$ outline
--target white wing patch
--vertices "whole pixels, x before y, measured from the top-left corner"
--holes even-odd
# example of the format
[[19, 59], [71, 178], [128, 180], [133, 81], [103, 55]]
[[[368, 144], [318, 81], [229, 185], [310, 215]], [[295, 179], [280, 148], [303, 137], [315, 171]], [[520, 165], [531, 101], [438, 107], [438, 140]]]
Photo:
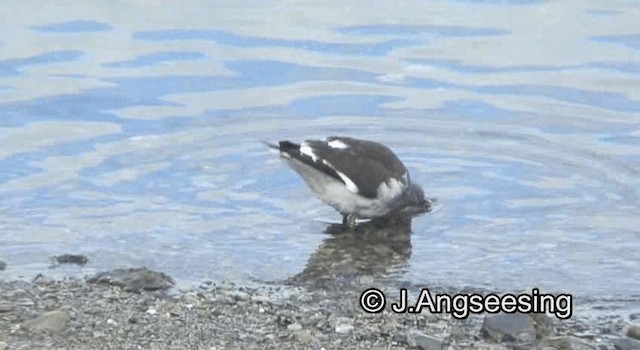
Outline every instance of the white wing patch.
[[333, 167], [330, 163], [323, 159], [323, 163], [328, 166], [335, 171], [345, 184], [347, 190], [353, 193], [357, 194], [359, 190], [356, 184], [348, 177], [344, 174]]
[[314, 162], [317, 161], [317, 156], [313, 153], [313, 149], [305, 142], [302, 142], [299, 149], [300, 153], [308, 156], [311, 157]]
[[382, 182], [378, 187], [377, 192], [378, 198], [384, 201], [388, 201], [392, 200], [398, 196], [403, 192], [405, 186], [399, 179], [391, 178], [385, 182]]
[[327, 143], [331, 148], [339, 149], [343, 149], [348, 148], [348, 145], [343, 142], [344, 141], [338, 140], [334, 140]]
[[346, 188], [351, 192], [357, 194], [359, 190], [358, 188], [352, 180], [342, 173], [338, 171], [335, 172], [339, 175], [339, 176], [345, 183]]
[[280, 154], [283, 158], [288, 159], [292, 158], [291, 157], [291, 155], [289, 153], [282, 151], [281, 150]]

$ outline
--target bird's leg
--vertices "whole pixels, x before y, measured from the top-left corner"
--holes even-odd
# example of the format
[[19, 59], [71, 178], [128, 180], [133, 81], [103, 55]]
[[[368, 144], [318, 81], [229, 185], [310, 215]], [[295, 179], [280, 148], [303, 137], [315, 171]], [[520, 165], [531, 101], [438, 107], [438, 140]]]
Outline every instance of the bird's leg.
[[355, 227], [356, 219], [356, 215], [354, 214], [346, 214], [348, 215], [343, 215], [343, 219], [342, 224], [348, 228], [350, 229], [354, 229]]

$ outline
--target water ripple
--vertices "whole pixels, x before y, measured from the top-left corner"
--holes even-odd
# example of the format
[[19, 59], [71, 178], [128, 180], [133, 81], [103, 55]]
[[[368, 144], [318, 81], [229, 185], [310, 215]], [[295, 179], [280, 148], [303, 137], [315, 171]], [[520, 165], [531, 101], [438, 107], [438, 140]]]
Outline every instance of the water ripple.
[[[11, 276], [36, 274], [49, 264], [45, 257], [69, 252], [87, 254], [92, 261], [83, 273], [131, 264], [162, 270], [188, 282], [209, 279], [265, 280], [347, 278], [363, 273], [377, 281], [519, 289], [535, 286], [549, 290], [626, 295], [640, 289], [635, 273], [640, 262], [637, 235], [640, 194], [640, 108], [637, 7], [634, 3], [599, 4], [592, 2], [506, 1], [439, 1], [426, 7], [421, 1], [361, 6], [357, 14], [334, 1], [298, 3], [296, 8], [273, 2], [221, 3], [213, 12], [205, 1], [189, 0], [178, 17], [168, 4], [132, 1], [108, 5], [111, 11], [94, 11], [108, 6], [93, 0], [68, 10], [28, 0], [7, 10], [17, 15], [6, 17], [0, 62], [0, 258], [9, 262]], [[341, 217], [313, 197], [302, 181], [259, 141], [300, 140], [333, 134], [349, 135], [386, 142], [397, 152], [429, 196], [439, 198], [435, 211], [399, 228], [401, 242], [386, 243], [396, 228], [367, 227], [370, 242], [349, 234], [340, 238], [327, 233]], [[126, 17], [131, 13], [145, 13], [145, 18]]]

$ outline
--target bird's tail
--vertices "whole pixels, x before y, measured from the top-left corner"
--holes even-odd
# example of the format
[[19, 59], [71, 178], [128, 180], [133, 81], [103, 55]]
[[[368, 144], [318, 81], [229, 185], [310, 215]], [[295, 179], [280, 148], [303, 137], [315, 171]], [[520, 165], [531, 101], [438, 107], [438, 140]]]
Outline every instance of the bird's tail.
[[300, 150], [300, 145], [289, 141], [284, 140], [286, 141], [279, 141], [278, 145], [273, 144], [266, 141], [262, 141], [265, 145], [271, 148], [279, 151], [283, 153], [292, 154], [299, 154]]
[[276, 150], [280, 150], [280, 147], [279, 146], [268, 142], [269, 141], [262, 140], [261, 142], [267, 146], [268, 147]]
[[284, 140], [286, 141], [280, 141], [279, 144], [279, 150], [286, 153], [291, 154], [300, 154], [300, 145], [289, 141]]

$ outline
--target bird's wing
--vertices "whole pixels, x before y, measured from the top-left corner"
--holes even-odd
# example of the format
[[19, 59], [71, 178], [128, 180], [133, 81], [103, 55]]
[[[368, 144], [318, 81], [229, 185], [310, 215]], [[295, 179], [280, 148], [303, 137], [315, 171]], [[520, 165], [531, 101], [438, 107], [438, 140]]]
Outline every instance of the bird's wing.
[[[307, 140], [300, 145], [300, 152], [307, 155], [317, 163], [321, 162], [337, 174], [347, 187], [351, 191], [368, 198], [375, 198], [381, 195], [391, 198], [400, 194], [409, 183], [409, 175], [404, 165], [389, 148], [379, 143], [345, 137], [335, 137], [328, 137], [325, 141], [317, 140]], [[384, 192], [379, 194], [378, 190], [383, 182], [388, 185], [382, 188]]]
[[279, 149], [281, 156], [287, 158], [294, 159], [322, 173], [346, 184], [345, 182], [335, 170], [320, 159], [303, 143], [302, 145], [287, 141], [280, 141], [278, 146], [267, 144], [270, 147]]

